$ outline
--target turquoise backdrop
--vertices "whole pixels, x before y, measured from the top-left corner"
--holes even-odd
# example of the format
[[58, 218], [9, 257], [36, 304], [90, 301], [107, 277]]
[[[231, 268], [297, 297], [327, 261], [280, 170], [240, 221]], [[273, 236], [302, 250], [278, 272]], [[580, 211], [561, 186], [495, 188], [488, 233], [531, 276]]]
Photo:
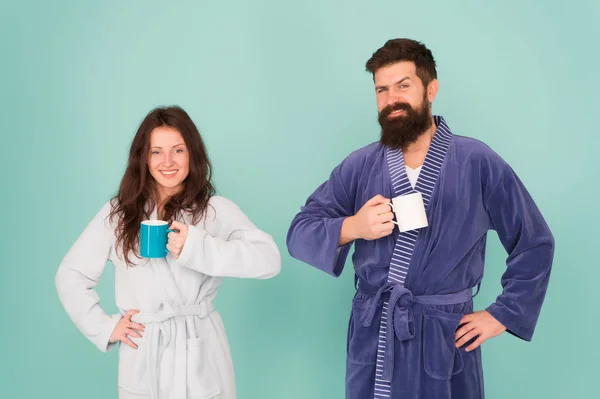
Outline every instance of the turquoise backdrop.
[[[272, 281], [226, 280], [215, 303], [224, 320], [232, 350], [240, 399], [268, 399], [343, 398], [347, 323], [353, 289], [351, 265], [338, 280], [290, 258], [285, 247], [285, 234], [292, 218], [307, 197], [348, 153], [379, 138], [372, 77], [363, 70], [366, 59], [390, 37], [408, 37], [421, 40], [432, 50], [438, 64], [440, 91], [432, 109], [444, 116], [455, 133], [482, 139], [513, 166], [539, 205], [555, 235], [557, 247], [550, 287], [533, 342], [526, 343], [506, 334], [484, 343], [486, 398], [592, 398], [597, 396], [600, 261], [598, 162], [599, 130], [596, 125], [599, 85], [600, 4], [596, 1], [341, 1], [62, 1], [2, 0], [0, 7], [1, 208], [3, 212], [1, 296], [2, 316], [0, 363], [0, 398], [116, 398], [117, 351], [102, 354], [74, 327], [58, 301], [53, 278], [59, 263], [82, 229], [119, 186], [131, 140], [143, 116], [156, 105], [179, 104], [191, 114], [207, 143], [219, 193], [235, 201], [259, 227], [273, 235], [283, 255], [283, 272]], [[485, 280], [475, 305], [481, 310], [498, 295], [506, 255], [493, 232], [489, 241]], [[98, 288], [104, 309], [114, 312], [114, 270], [108, 265]]]

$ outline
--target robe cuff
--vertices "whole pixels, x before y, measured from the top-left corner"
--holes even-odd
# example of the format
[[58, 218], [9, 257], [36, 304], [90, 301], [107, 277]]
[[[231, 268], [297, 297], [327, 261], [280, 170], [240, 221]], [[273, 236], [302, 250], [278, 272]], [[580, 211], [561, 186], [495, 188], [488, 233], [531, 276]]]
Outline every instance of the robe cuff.
[[96, 345], [101, 352], [107, 352], [113, 349], [117, 342], [111, 343], [110, 338], [115, 328], [123, 316], [119, 313], [110, 316], [105, 326], [103, 326], [102, 332], [98, 337], [98, 342], [96, 342]]
[[486, 309], [495, 319], [504, 325], [507, 329], [506, 331], [515, 336], [526, 341], [531, 341], [533, 334], [533, 329], [520, 325], [518, 321], [513, 312], [512, 312], [504, 306], [494, 303]]
[[335, 277], [339, 277], [343, 270], [347, 257], [352, 246], [353, 242], [351, 242], [343, 246], [339, 247], [338, 246], [339, 239], [341, 234], [342, 225], [345, 219], [344, 217], [340, 218], [330, 219], [331, 227], [331, 232], [336, 232], [335, 237], [334, 248], [327, 253], [333, 253], [333, 257], [331, 263], [331, 269], [327, 268], [325, 271]]

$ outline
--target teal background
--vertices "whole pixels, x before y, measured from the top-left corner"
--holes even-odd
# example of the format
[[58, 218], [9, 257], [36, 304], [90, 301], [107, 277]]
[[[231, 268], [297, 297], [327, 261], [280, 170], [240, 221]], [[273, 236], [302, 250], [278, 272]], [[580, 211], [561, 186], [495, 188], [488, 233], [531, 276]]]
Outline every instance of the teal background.
[[[338, 280], [288, 257], [284, 236], [292, 218], [306, 198], [348, 153], [379, 138], [372, 77], [363, 70], [366, 59], [390, 37], [409, 37], [423, 41], [432, 50], [438, 64], [440, 91], [432, 109], [444, 116], [455, 133], [475, 137], [487, 143], [513, 166], [539, 205], [555, 235], [557, 247], [550, 288], [532, 343], [526, 343], [506, 334], [484, 343], [486, 398], [588, 398], [596, 396], [599, 350], [598, 238], [598, 130], [596, 122], [600, 82], [597, 71], [600, 6], [596, 1], [360, 1], [113, 1], [2, 1], [0, 8], [0, 73], [2, 221], [0, 299], [2, 306], [0, 393], [1, 398], [116, 398], [117, 351], [102, 354], [76, 330], [59, 303], [53, 281], [59, 263], [83, 228], [118, 187], [134, 132], [146, 113], [156, 105], [179, 104], [189, 112], [207, 143], [219, 192], [237, 203], [258, 226], [274, 236], [283, 256], [283, 272], [272, 281], [226, 280], [215, 303], [223, 317], [233, 353], [239, 398], [342, 398], [344, 394], [345, 340], [353, 286], [351, 263]], [[484, 283], [475, 307], [484, 308], [498, 295], [506, 254], [491, 232]], [[109, 264], [98, 287], [105, 311], [114, 312], [114, 272]]]

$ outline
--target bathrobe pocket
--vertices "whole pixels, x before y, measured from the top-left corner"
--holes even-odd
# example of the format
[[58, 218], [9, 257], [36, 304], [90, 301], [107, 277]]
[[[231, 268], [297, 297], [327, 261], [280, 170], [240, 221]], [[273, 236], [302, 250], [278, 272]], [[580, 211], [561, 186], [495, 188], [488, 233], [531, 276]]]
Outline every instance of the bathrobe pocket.
[[193, 338], [187, 340], [187, 373], [188, 395], [188, 399], [206, 399], [216, 397], [221, 391], [216, 380], [213, 367], [211, 363], [206, 348], [206, 344], [202, 338]]
[[423, 354], [424, 368], [427, 374], [435, 379], [442, 380], [448, 380], [454, 375], [460, 373], [463, 369], [463, 361], [461, 352], [455, 348], [455, 333], [463, 315], [459, 313], [449, 313], [434, 309], [423, 309]]
[[379, 334], [379, 323], [381, 316], [381, 309], [378, 309], [372, 322], [369, 326], [363, 326], [362, 321], [363, 321], [371, 303], [368, 298], [359, 294], [352, 302], [352, 310], [348, 328], [347, 347], [347, 357], [350, 362], [359, 365], [376, 365], [377, 356], [377, 349]]
[[146, 341], [144, 337], [140, 338], [130, 337], [129, 338], [138, 345], [137, 349], [132, 348], [124, 343], [120, 342], [119, 357], [119, 364], [118, 385], [125, 390], [140, 395], [149, 395], [150, 391], [147, 368], [147, 356]]

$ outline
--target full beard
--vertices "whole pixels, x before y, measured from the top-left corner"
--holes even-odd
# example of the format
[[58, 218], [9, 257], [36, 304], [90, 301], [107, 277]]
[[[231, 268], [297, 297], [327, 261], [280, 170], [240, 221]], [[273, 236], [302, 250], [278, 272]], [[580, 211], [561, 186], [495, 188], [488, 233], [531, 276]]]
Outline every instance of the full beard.
[[[430, 111], [431, 105], [427, 98], [424, 98], [422, 106], [417, 109], [413, 109], [408, 103], [398, 103], [386, 106], [379, 114], [378, 121], [382, 128], [380, 141], [383, 145], [388, 146], [394, 149], [406, 149], [409, 145], [413, 143], [432, 126], [432, 120]], [[403, 110], [406, 114], [391, 118], [387, 117], [395, 110]]]

